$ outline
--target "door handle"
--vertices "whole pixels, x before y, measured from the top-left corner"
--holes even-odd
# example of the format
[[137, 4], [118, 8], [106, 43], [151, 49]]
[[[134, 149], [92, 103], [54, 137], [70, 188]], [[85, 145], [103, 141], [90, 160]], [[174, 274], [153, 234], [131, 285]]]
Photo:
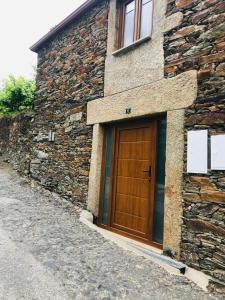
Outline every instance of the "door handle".
[[147, 170], [142, 171], [145, 173], [149, 173], [149, 178], [151, 178], [152, 174], [152, 170], [151, 166], [149, 166], [149, 170], [145, 171]]

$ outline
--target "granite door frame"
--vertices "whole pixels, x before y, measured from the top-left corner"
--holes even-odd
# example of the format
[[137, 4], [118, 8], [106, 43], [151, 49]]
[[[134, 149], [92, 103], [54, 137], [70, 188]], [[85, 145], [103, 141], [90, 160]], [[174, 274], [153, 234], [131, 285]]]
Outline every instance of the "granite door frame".
[[[158, 113], [163, 113], [167, 115], [166, 159], [165, 198], [164, 229], [163, 250], [171, 252], [175, 258], [180, 259], [181, 228], [182, 216], [182, 192], [184, 159], [184, 110], [193, 103], [197, 96], [197, 75], [195, 71], [189, 71], [175, 78], [166, 80], [149, 85], [149, 87], [144, 86], [140, 93], [141, 87], [130, 91], [126, 91], [118, 95], [114, 95], [92, 101], [88, 103], [87, 114], [87, 121], [88, 125], [93, 125], [93, 134], [91, 164], [89, 178], [88, 203], [88, 210], [92, 212], [94, 216], [98, 216], [100, 196], [101, 174], [103, 148], [104, 124], [108, 122], [121, 121], [125, 119], [130, 120], [140, 117], [151, 117]], [[129, 115], [123, 115], [129, 102], [132, 113]]]

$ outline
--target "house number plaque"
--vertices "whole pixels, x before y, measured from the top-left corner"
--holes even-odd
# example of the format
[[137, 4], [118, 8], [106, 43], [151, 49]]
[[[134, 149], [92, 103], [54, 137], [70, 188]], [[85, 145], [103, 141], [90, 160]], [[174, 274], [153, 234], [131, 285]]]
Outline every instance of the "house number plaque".
[[131, 108], [126, 108], [125, 111], [126, 114], [131, 114], [132, 110]]

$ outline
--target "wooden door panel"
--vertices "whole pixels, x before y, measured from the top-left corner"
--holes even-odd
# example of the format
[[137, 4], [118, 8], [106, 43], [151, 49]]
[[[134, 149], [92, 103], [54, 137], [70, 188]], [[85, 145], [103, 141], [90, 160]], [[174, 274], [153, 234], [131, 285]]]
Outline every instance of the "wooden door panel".
[[151, 125], [153, 124], [149, 124], [149, 127], [143, 128], [144, 127], [136, 129], [136, 141], [152, 141], [153, 139], [153, 132], [148, 129], [153, 126]]
[[119, 152], [120, 156], [118, 156], [122, 159], [135, 159], [136, 157], [136, 143], [134, 142], [121, 142], [119, 146]]
[[120, 194], [130, 195], [132, 193], [133, 179], [134, 178], [128, 177], [118, 177], [117, 175], [117, 193]]
[[122, 159], [134, 159], [134, 160], [138, 159], [142, 160], [149, 159], [149, 153], [151, 153], [152, 145], [152, 141], [138, 141], [134, 142], [121, 142], [119, 146], [119, 158]]
[[146, 199], [138, 197], [132, 196], [131, 197], [127, 195], [121, 194], [117, 194], [117, 200], [115, 208], [116, 213], [117, 212], [123, 212], [127, 214], [130, 214], [132, 211], [132, 215], [139, 217], [146, 218], [147, 216], [147, 208], [148, 206], [146, 202]]
[[121, 130], [119, 133], [120, 135], [120, 143], [123, 142], [136, 142], [136, 131], [132, 131], [134, 130], [128, 128], [128, 129]]
[[141, 142], [137, 142], [136, 153], [136, 159], [145, 160], [149, 160], [150, 157], [148, 156], [151, 154], [151, 150], [153, 146], [152, 141], [141, 141], [143, 142], [139, 141]]
[[149, 180], [147, 179], [143, 179], [128, 177], [117, 177], [117, 194], [121, 194], [138, 197], [144, 198], [148, 198], [149, 196]]
[[[141, 123], [127, 127], [118, 127], [116, 134], [116, 147], [115, 162], [114, 185], [114, 195], [111, 225], [116, 228], [141, 237], [143, 238], [150, 239], [153, 207], [154, 187], [154, 177], [155, 143], [155, 122], [139, 122]], [[153, 175], [150, 181], [150, 168]]]
[[133, 196], [143, 198], [149, 200], [149, 180], [147, 179], [142, 179], [136, 178], [133, 180], [132, 193]]
[[122, 177], [141, 178], [146, 178], [145, 175], [146, 172], [143, 171], [149, 170], [149, 161], [147, 160], [141, 160], [143, 161], [137, 160], [127, 160], [119, 159], [118, 162], [118, 175], [116, 175]]
[[153, 133], [149, 131], [149, 127], [154, 127], [149, 124], [151, 126], [144, 128], [128, 128], [121, 131], [120, 132], [120, 142], [128, 142], [145, 141], [149, 141], [153, 140]]
[[115, 224], [119, 224], [120, 227], [123, 227], [124, 230], [130, 231], [134, 231], [140, 233], [138, 234], [144, 235], [146, 231], [147, 222], [146, 219], [139, 217], [134, 216], [129, 214], [118, 212], [115, 216]]

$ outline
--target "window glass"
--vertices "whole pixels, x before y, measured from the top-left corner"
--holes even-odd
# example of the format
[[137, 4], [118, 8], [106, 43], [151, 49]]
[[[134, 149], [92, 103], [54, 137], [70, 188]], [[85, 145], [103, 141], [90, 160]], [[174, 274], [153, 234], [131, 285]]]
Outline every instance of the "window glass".
[[166, 119], [163, 119], [158, 121], [158, 127], [157, 132], [158, 130], [157, 152], [156, 165], [156, 185], [154, 205], [154, 217], [153, 236], [153, 240], [158, 243], [162, 244], [163, 242], [164, 215], [164, 205], [165, 183], [165, 173], [166, 151], [166, 140], [167, 124]]
[[110, 173], [112, 154], [112, 135], [113, 131], [111, 127], [109, 127], [105, 129], [106, 143], [106, 147], [105, 151], [106, 155], [105, 160], [104, 180], [103, 187], [103, 192], [102, 199], [103, 197], [102, 206], [102, 224], [106, 225], [107, 224], [108, 212], [109, 199], [110, 189]]
[[124, 44], [123, 46], [125, 47], [133, 43], [134, 27], [135, 8], [135, 1], [133, 1], [128, 4], [127, 4], [125, 8], [124, 33]]
[[143, 38], [147, 36], [150, 36], [152, 32], [152, 19], [153, 1], [151, 0], [143, 0], [142, 3], [141, 20], [141, 27], [140, 38]]
[[126, 13], [128, 13], [134, 10], [135, 8], [135, 1], [132, 1], [132, 2], [126, 5]]

